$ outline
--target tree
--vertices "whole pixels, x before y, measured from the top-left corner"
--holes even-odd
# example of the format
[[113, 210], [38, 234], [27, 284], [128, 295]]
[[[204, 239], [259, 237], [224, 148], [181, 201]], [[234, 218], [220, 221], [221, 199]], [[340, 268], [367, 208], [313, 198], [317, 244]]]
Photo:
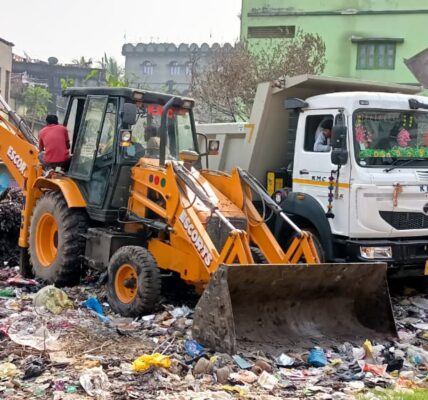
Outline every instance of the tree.
[[112, 57], [108, 57], [105, 53], [103, 57], [99, 63], [101, 68], [105, 70], [105, 79], [107, 86], [114, 87], [124, 87], [128, 86], [128, 82], [125, 76], [124, 69], [118, 64], [117, 60]]
[[33, 130], [35, 121], [40, 120], [45, 117], [48, 111], [48, 105], [52, 97], [50, 93], [46, 88], [38, 86], [28, 86], [24, 89], [23, 96], [23, 103], [26, 108], [26, 116], [30, 119], [31, 123], [31, 129]]
[[303, 74], [321, 74], [324, 70], [326, 62], [325, 55], [325, 43], [318, 34], [305, 33], [299, 29], [293, 39], [274, 39], [266, 45], [261, 43], [251, 44], [247, 42], [239, 42], [233, 46], [224, 46], [213, 51], [209, 64], [201, 68], [197, 67], [199, 60], [195, 59], [190, 61], [196, 66], [192, 68], [192, 75], [191, 92], [199, 104], [199, 110], [210, 113], [213, 119], [223, 119], [235, 121], [248, 119], [258, 83], [268, 81], [276, 81], [282, 77]]
[[84, 56], [81, 56], [80, 59], [73, 59], [72, 62], [74, 64], [77, 66], [84, 67], [91, 67], [92, 63], [93, 63], [92, 58], [87, 59], [86, 60]]

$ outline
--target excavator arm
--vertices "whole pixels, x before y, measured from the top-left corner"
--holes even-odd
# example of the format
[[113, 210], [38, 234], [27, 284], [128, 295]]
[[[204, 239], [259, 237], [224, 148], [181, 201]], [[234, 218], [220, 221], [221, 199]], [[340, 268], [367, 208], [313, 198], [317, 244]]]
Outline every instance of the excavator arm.
[[1, 95], [0, 97], [0, 158], [4, 163], [12, 176], [22, 190], [25, 200], [19, 243], [20, 248], [24, 248], [28, 247], [27, 236], [31, 214], [35, 203], [39, 195], [39, 191], [34, 189], [34, 184], [36, 180], [42, 173], [41, 167], [38, 164], [38, 150], [36, 144], [36, 140], [29, 129], [22, 120], [8, 105]]

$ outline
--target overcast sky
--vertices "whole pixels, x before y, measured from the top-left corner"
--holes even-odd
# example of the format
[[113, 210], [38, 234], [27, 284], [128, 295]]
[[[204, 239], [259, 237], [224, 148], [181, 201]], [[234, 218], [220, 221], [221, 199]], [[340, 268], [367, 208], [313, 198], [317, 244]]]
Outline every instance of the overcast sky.
[[120, 54], [123, 43], [154, 42], [194, 43], [233, 42], [239, 38], [241, 0], [65, 0], [9, 0], [3, 2], [0, 29], [0, 37], [14, 43], [16, 53], [22, 55], [25, 51], [30, 57], [45, 60], [51, 56], [57, 57], [62, 64], [82, 56], [91, 57], [95, 61], [100, 59], [105, 52], [124, 64], [124, 57]]

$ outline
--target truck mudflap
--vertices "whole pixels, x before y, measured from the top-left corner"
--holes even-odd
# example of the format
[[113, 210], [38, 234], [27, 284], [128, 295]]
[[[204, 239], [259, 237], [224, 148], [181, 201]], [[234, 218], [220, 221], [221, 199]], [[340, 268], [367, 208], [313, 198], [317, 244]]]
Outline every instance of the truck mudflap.
[[375, 340], [393, 339], [397, 334], [386, 277], [387, 266], [383, 263], [354, 263], [356, 264], [282, 265], [221, 265], [212, 277], [195, 309], [193, 328], [193, 338], [211, 349], [233, 354], [240, 350], [255, 348], [270, 351], [312, 347], [316, 345], [323, 346], [342, 343], [346, 341], [359, 344], [366, 339]]

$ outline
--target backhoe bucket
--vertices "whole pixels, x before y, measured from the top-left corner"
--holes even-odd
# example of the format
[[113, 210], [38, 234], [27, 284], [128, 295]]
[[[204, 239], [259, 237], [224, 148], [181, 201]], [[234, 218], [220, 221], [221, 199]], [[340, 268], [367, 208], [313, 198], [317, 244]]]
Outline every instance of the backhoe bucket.
[[358, 263], [360, 264], [278, 265], [221, 265], [213, 276], [198, 303], [194, 312], [193, 338], [212, 349], [233, 354], [240, 350], [254, 348], [266, 351], [272, 351], [311, 347], [315, 345], [325, 346], [333, 344], [340, 344], [346, 341], [359, 344], [366, 339], [375, 340], [390, 339], [397, 336], [386, 277], [386, 264], [378, 263]]

